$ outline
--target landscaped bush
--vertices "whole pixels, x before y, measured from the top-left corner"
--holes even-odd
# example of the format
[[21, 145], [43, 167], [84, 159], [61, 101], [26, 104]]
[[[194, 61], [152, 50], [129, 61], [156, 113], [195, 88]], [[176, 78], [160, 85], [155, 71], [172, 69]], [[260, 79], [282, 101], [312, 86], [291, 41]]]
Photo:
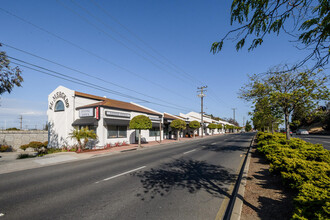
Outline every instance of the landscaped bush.
[[8, 145], [0, 145], [0, 152], [8, 152], [12, 151], [12, 147]]
[[273, 134], [260, 132], [257, 136], [257, 150], [265, 155], [265, 156], [270, 163], [270, 171], [275, 172], [280, 174], [285, 185], [296, 191], [297, 195], [294, 200], [295, 206], [295, 210], [292, 217], [294, 219], [330, 219], [330, 155], [329, 151], [324, 149], [322, 145], [309, 143], [299, 139], [293, 138], [290, 140], [286, 140], [284, 134]]
[[21, 149], [25, 151], [28, 147], [29, 149], [29, 144], [24, 144], [26, 145], [21, 145], [20, 148]]
[[26, 149], [30, 147], [31, 148], [35, 149], [38, 153], [41, 153], [41, 149], [43, 148], [47, 148], [48, 142], [43, 142], [45, 143], [33, 141], [31, 142], [28, 144], [27, 144], [20, 146], [21, 149], [25, 151]]

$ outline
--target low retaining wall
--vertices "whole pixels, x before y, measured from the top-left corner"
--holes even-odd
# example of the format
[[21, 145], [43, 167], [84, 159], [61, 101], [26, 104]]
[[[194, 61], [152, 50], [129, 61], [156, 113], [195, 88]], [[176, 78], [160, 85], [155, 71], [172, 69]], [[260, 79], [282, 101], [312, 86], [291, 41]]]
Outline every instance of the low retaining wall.
[[48, 141], [48, 131], [0, 131], [0, 144], [4, 144], [12, 146], [13, 149], [17, 150], [22, 145], [30, 143], [32, 141], [36, 141], [43, 142]]

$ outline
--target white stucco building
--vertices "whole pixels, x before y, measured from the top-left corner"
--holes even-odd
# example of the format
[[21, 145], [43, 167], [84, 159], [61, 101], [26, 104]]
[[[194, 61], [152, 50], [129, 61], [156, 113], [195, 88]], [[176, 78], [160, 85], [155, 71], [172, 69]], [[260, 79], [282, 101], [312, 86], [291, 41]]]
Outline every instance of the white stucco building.
[[152, 141], [159, 140], [163, 133], [162, 125], [164, 121], [163, 114], [153, 110], [134, 103], [125, 102], [79, 92], [60, 86], [48, 95], [48, 109], [47, 111], [49, 127], [49, 147], [59, 148], [76, 144], [75, 140], [70, 138], [70, 133], [76, 128], [87, 127], [94, 130], [98, 136], [98, 140], [91, 145], [98, 147], [102, 147], [108, 144], [114, 144], [118, 142], [136, 143], [138, 132], [134, 130], [129, 129], [129, 123], [132, 118], [138, 115], [144, 115], [150, 118], [152, 122], [152, 130], [142, 130], [141, 135], [143, 141]]

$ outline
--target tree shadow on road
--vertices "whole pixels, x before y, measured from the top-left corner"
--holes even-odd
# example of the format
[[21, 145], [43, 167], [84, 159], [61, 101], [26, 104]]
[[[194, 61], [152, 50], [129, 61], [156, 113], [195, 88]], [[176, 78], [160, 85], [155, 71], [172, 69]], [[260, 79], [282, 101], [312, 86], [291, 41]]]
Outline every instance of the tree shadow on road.
[[149, 197], [151, 199], [158, 195], [163, 196], [172, 193], [170, 192], [177, 189], [186, 190], [190, 193], [195, 193], [198, 191], [203, 190], [216, 197], [231, 197], [226, 190], [228, 185], [236, 180], [237, 175], [229, 173], [224, 167], [211, 164], [204, 161], [189, 160], [183, 159], [179, 159], [163, 165], [158, 169], [152, 169], [148, 171], [141, 171], [132, 175], [139, 177], [144, 191], [136, 195], [143, 200]]

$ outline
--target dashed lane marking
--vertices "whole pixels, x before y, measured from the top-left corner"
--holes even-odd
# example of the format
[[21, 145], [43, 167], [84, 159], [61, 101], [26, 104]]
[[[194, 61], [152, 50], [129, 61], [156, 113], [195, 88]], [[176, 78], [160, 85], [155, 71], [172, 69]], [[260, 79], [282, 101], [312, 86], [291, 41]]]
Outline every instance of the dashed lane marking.
[[103, 181], [107, 181], [121, 176], [125, 175], [129, 173], [134, 172], [141, 169], [145, 168], [147, 166], [144, 166], [131, 170], [118, 174], [117, 175], [106, 178], [100, 181], [95, 182], [95, 183], [99, 183]]
[[191, 150], [183, 153], [183, 154], [187, 154], [192, 152], [197, 150], [195, 149], [193, 150]]

